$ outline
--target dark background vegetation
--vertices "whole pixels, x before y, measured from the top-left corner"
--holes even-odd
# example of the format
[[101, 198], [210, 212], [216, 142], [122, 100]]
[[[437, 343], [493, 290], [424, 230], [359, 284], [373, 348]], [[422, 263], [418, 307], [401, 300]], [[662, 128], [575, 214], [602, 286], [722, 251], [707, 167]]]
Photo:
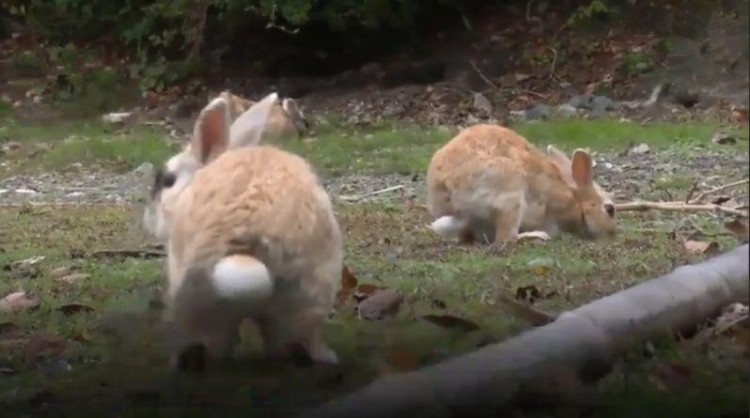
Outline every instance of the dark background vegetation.
[[155, 80], [152, 87], [162, 88], [189, 75], [210, 73], [217, 70], [251, 72], [273, 77], [288, 75], [324, 76], [358, 68], [371, 61], [401, 53], [407, 54], [411, 59], [431, 56], [442, 47], [471, 42], [471, 36], [483, 36], [471, 27], [472, 21], [500, 10], [517, 9], [524, 19], [536, 14], [554, 12], [565, 20], [565, 28], [606, 26], [614, 21], [622, 23], [628, 16], [658, 32], [674, 28], [663, 8], [672, 4], [672, 12], [687, 9], [692, 11], [693, 20], [682, 24], [700, 29], [701, 8], [713, 8], [717, 2], [708, 0], [656, 1], [600, 0], [533, 1], [523, 0], [278, 0], [243, 1], [238, 0], [31, 0], [2, 2], [2, 36], [7, 37], [14, 32], [23, 32], [51, 43], [105, 46], [108, 54], [125, 56], [138, 65], [132, 69], [142, 77]]

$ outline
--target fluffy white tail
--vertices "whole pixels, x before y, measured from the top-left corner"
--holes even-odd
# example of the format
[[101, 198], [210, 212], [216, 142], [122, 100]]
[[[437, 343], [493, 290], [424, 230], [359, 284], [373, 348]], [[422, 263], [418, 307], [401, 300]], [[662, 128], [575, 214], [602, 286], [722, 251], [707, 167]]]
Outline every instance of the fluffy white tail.
[[453, 216], [442, 216], [430, 224], [430, 228], [435, 232], [440, 235], [446, 237], [456, 236], [466, 225], [466, 222], [459, 219]]
[[244, 255], [233, 255], [221, 259], [214, 267], [211, 277], [218, 296], [227, 299], [256, 299], [260, 300], [268, 298], [272, 294], [274, 286], [271, 273], [263, 263], [252, 257]]

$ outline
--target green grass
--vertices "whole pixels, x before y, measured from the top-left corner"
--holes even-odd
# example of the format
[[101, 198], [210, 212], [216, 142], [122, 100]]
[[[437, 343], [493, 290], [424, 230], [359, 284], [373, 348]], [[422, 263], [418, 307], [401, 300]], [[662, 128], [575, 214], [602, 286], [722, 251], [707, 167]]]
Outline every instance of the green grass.
[[[131, 170], [144, 162], [161, 163], [177, 150], [167, 145], [162, 130], [139, 128], [118, 134], [97, 121], [81, 121], [41, 126], [21, 126], [9, 118], [6, 124], [0, 128], [0, 138], [21, 142], [24, 146], [12, 156], [15, 161], [6, 168], [6, 173], [12, 173], [65, 168], [77, 163], [84, 165], [100, 164], [117, 171]], [[397, 127], [390, 123], [377, 128], [366, 130], [326, 128], [314, 141], [305, 142], [292, 140], [279, 145], [308, 158], [324, 175], [334, 176], [354, 173], [376, 175], [395, 173], [408, 175], [424, 172], [433, 153], [456, 133], [446, 128]], [[602, 151], [618, 151], [626, 149], [630, 144], [646, 143], [655, 149], [671, 148], [685, 149], [696, 146], [718, 149], [730, 153], [746, 149], [747, 143], [742, 141], [735, 145], [713, 145], [709, 139], [719, 128], [714, 124], [655, 124], [644, 127], [637, 123], [628, 123], [609, 120], [583, 121], [579, 119], [521, 124], [513, 128], [541, 147], [553, 143], [570, 153], [575, 147], [586, 147]]]
[[[345, 262], [360, 281], [396, 289], [406, 298], [396, 318], [377, 322], [358, 321], [352, 304], [338, 307], [326, 329], [326, 338], [343, 361], [335, 370], [266, 364], [259, 360], [259, 341], [251, 327], [244, 330], [240, 361], [201, 378], [181, 377], [176, 380], [167, 372], [162, 337], [158, 330], [158, 304], [153, 303], [163, 284], [163, 259], [95, 257], [96, 249], [143, 247], [152, 240], [140, 229], [140, 207], [36, 207], [0, 208], [0, 295], [22, 290], [36, 294], [42, 303], [37, 310], [0, 315], [0, 366], [18, 372], [0, 377], [0, 409], [11, 415], [27, 416], [46, 412], [73, 413], [85, 403], [88, 416], [251, 415], [302, 402], [304, 396], [319, 400], [354, 389], [383, 374], [385, 369], [412, 369], [472, 350], [484, 343], [508, 339], [529, 327], [495, 302], [497, 291], [515, 292], [521, 287], [534, 286], [545, 296], [534, 304], [538, 309], [555, 313], [578, 306], [706, 257], [687, 253], [669, 234], [682, 223], [674, 213], [629, 213], [621, 217], [621, 233], [612, 240], [589, 242], [566, 235], [547, 243], [522, 242], [501, 252], [446, 242], [424, 229], [430, 218], [424, 211], [394, 203], [340, 205], [336, 208], [345, 236]], [[705, 417], [746, 413], [748, 363], [730, 336], [712, 340], [708, 348], [656, 340], [651, 359], [634, 352], [596, 387], [592, 406], [574, 406], [555, 410], [553, 416], [588, 415], [599, 417], [662, 417], [679, 411]], [[7, 116], [0, 128], [0, 140], [17, 141], [21, 148], [1, 156], [0, 177], [16, 173], [70, 169], [77, 165], [100, 166], [113, 171], [130, 171], [144, 162], [160, 164], [174, 152], [160, 130], [140, 127], [119, 133], [92, 119], [28, 127]], [[292, 141], [281, 145], [308, 158], [324, 175], [423, 173], [433, 152], [455, 134], [444, 128], [397, 127], [385, 125], [366, 131], [336, 127], [324, 128], [313, 142]], [[632, 123], [571, 120], [522, 124], [513, 127], [539, 146], [552, 143], [568, 151], [580, 146], [602, 151], [620, 151], [632, 144], [648, 143], [652, 148], [694, 152], [696, 147], [729, 153], [746, 152], [746, 142], [718, 146], [709, 141], [718, 127], [710, 124], [642, 126]], [[474, 332], [445, 329], [420, 319], [424, 314], [445, 314], [467, 319], [480, 327]], [[694, 179], [676, 175], [653, 180], [653, 194], [666, 190], [677, 196], [685, 196]], [[64, 351], [40, 353], [32, 346], [46, 336], [64, 339]], [[707, 234], [721, 233], [721, 224], [707, 215], [693, 222]], [[31, 274], [10, 267], [11, 262], [44, 255]], [[676, 364], [691, 371], [688, 383], [664, 375], [664, 369]], [[61, 266], [88, 276], [69, 284], [52, 273]], [[67, 316], [57, 309], [77, 302], [93, 310]], [[736, 243], [724, 235], [713, 238], [725, 249]], [[47, 407], [39, 406], [40, 392], [54, 395]]]
[[[8, 413], [32, 413], [45, 411], [29, 404], [29, 398], [45, 390], [55, 395], [52, 406], [58, 413], [75, 411], [83, 401], [90, 416], [109, 416], [114, 409], [123, 416], [137, 416], [131, 406], [147, 416], [156, 416], [158, 408], [181, 406], [200, 416], [218, 405], [238, 407], [246, 415], [265, 410], [259, 406], [278, 397], [291, 403], [305, 392], [321, 399], [358, 387], [381, 374], [385, 365], [412, 369], [475, 349], [480, 343], [507, 339], [529, 327], [494, 303], [494, 293], [501, 289], [513, 293], [521, 286], [535, 286], [547, 297], [535, 303], [538, 308], [552, 313], [577, 306], [705, 257], [688, 254], [668, 236], [676, 221], [642, 214], [622, 217], [623, 232], [612, 240], [593, 243], [566, 236], [549, 243], [525, 242], [497, 253], [482, 247], [461, 246], [441, 240], [423, 228], [429, 217], [423, 210], [392, 204], [363, 204], [337, 207], [339, 218], [346, 235], [346, 263], [362, 283], [371, 283], [396, 289], [406, 298], [396, 318], [379, 322], [357, 321], [352, 304], [338, 308], [326, 330], [327, 339], [343, 360], [339, 371], [300, 368], [289, 365], [271, 367], [260, 362], [257, 336], [250, 327], [243, 332], [242, 362], [230, 369], [221, 369], [201, 379], [181, 378], [176, 386], [165, 369], [164, 349], [155, 324], [157, 310], [149, 306], [163, 283], [161, 259], [95, 258], [93, 252], [100, 249], [144, 247], [150, 240], [137, 226], [140, 213], [137, 207], [52, 207], [0, 209], [0, 266], [33, 256], [46, 256], [36, 266], [36, 277], [8, 271], [0, 284], [0, 295], [22, 289], [37, 294], [42, 304], [37, 310], [5, 315], [0, 321], [16, 325], [0, 327], [4, 362], [19, 373], [0, 379], [0, 401]], [[719, 399], [711, 411], [736, 413], [747, 407], [747, 362], [733, 353], [731, 344], [713, 344], [713, 356], [674, 344], [657, 343], [653, 359], [629, 359], [627, 380], [619, 370], [599, 384], [603, 407], [595, 416], [632, 417], [636, 411], [649, 417], [660, 417], [667, 409], [698, 410], [711, 395]], [[40, 336], [57, 336], [66, 340], [65, 352], [36, 359], [24, 359], [29, 353], [28, 342]], [[419, 319], [424, 314], [448, 314], [476, 322], [481, 330], [469, 333], [439, 327]], [[672, 387], [673, 383], [658, 376], [660, 369], [674, 361], [691, 369], [695, 375], [687, 387]], [[53, 277], [52, 270], [64, 266], [90, 276], [71, 284]], [[94, 309], [66, 317], [56, 309], [75, 302]], [[55, 371], [54, 363], [63, 359], [73, 368], [69, 371]], [[700, 225], [707, 233], [716, 232], [717, 225], [707, 220]], [[718, 238], [724, 248], [736, 245], [726, 237]], [[234, 417], [230, 409], [212, 413]]]

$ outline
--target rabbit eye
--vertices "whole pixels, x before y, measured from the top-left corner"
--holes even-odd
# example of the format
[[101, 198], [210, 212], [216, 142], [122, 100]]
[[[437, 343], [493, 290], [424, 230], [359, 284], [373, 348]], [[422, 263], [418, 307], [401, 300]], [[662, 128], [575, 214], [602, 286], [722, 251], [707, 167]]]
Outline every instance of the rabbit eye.
[[157, 194], [163, 189], [172, 187], [176, 181], [176, 176], [172, 173], [166, 172], [160, 169], [155, 173], [154, 183], [151, 192], [152, 197], [156, 197]]
[[611, 204], [606, 204], [605, 203], [604, 208], [606, 212], [610, 217], [614, 217], [615, 213], [615, 209], [613, 205]]
[[176, 180], [176, 176], [172, 173], [167, 172], [162, 175], [161, 184], [163, 188], [169, 188], [173, 186], [175, 184]]

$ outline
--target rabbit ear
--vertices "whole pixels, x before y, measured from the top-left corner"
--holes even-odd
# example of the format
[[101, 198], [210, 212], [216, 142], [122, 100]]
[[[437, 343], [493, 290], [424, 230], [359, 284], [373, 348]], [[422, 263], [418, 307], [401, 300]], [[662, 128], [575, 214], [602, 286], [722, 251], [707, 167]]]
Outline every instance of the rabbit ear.
[[578, 187], [591, 187], [593, 182], [593, 166], [591, 157], [584, 149], [576, 149], [573, 154], [572, 167], [572, 177]]
[[559, 170], [562, 177], [566, 182], [572, 186], [576, 185], [574, 179], [573, 181], [571, 170], [572, 166], [572, 162], [564, 152], [552, 145], [547, 146], [547, 154], [551, 161], [556, 165]]
[[193, 136], [189, 148], [196, 158], [201, 164], [205, 164], [222, 152], [226, 150], [229, 143], [229, 125], [230, 121], [229, 110], [229, 104], [226, 99], [219, 97], [212, 100], [201, 112], [195, 121]]
[[252, 106], [235, 120], [230, 129], [230, 146], [233, 148], [258, 144], [262, 137], [272, 108], [276, 103], [278, 99], [278, 94], [274, 92], [270, 94]]
[[552, 158], [556, 163], [563, 162], [566, 164], [566, 168], [569, 168], [570, 164], [570, 160], [565, 153], [553, 145], [548, 145], [547, 150], [548, 157]]

